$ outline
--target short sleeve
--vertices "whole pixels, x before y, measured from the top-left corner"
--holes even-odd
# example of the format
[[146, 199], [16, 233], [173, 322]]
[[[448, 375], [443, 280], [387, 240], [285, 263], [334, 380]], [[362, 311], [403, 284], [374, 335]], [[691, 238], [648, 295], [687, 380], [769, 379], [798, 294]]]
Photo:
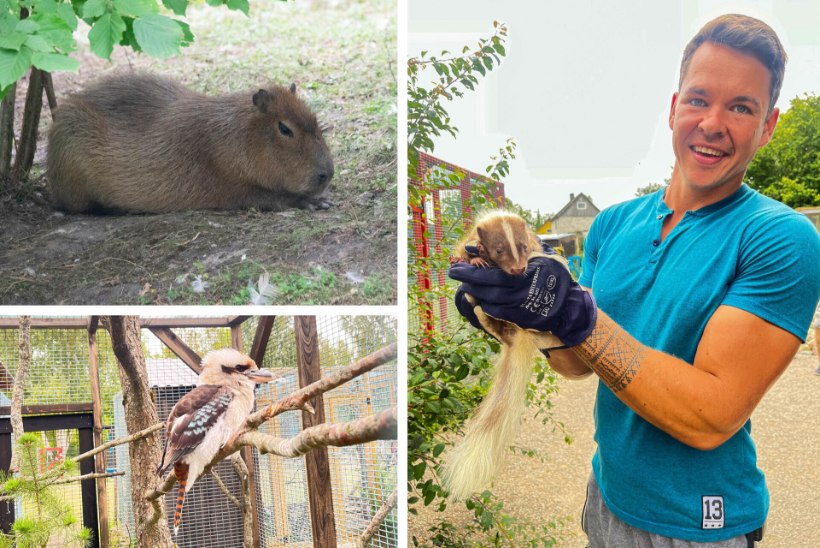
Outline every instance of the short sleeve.
[[820, 236], [812, 224], [803, 215], [793, 213], [766, 224], [766, 229], [745, 235], [738, 259], [737, 275], [728, 290], [723, 303], [749, 312], [788, 331], [804, 342], [820, 295]]

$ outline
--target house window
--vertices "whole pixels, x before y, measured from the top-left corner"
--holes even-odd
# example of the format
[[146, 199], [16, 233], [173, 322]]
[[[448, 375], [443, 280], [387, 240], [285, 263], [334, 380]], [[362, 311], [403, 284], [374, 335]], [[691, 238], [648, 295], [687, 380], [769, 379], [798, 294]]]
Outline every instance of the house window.
[[576, 208], [579, 210], [583, 210], [587, 209], [587, 205], [586, 202], [580, 201], [579, 200], [576, 204]]

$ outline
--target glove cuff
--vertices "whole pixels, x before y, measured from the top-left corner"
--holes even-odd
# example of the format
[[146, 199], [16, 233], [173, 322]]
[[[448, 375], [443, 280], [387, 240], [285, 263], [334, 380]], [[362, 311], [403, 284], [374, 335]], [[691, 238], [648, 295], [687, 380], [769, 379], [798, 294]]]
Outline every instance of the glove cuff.
[[558, 337], [567, 347], [576, 346], [585, 340], [594, 330], [597, 320], [597, 307], [594, 299], [590, 293], [574, 283], [569, 292], [562, 310], [561, 319], [557, 328], [553, 329], [552, 333]]

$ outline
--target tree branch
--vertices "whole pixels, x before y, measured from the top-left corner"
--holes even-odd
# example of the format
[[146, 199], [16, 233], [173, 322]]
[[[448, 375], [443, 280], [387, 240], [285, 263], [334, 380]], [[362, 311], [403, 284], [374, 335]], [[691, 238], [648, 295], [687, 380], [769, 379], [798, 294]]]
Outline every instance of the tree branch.
[[10, 415], [10, 420], [12, 428], [12, 455], [9, 470], [12, 474], [19, 470], [19, 452], [16, 446], [19, 438], [24, 432], [21, 409], [27, 375], [30, 367], [31, 359], [30, 334], [30, 316], [19, 316], [19, 358], [18, 369], [16, 373], [13, 388]]
[[272, 454], [284, 457], [293, 458], [301, 456], [318, 447], [324, 447], [331, 446], [340, 447], [365, 443], [381, 439], [395, 439], [397, 434], [397, 412], [396, 407], [391, 407], [377, 415], [366, 417], [345, 423], [327, 424], [318, 425], [304, 430], [294, 437], [289, 439], [281, 438], [257, 431], [246, 432], [238, 440], [239, 445], [251, 445], [255, 447], [263, 454]]
[[357, 542], [357, 546], [360, 548], [364, 548], [375, 534], [387, 515], [395, 506], [397, 502], [397, 492], [395, 489], [388, 497], [373, 517], [370, 523]]
[[109, 448], [131, 442], [147, 436], [165, 427], [165, 423], [157, 423], [151, 426], [131, 435], [113, 440], [77, 456], [72, 459], [77, 462], [91, 457]]

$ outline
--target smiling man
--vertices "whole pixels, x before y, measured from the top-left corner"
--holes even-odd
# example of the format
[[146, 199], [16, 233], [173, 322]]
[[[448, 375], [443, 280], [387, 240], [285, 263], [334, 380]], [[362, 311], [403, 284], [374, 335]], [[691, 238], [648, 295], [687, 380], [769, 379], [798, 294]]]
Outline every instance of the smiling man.
[[[567, 377], [580, 378], [594, 373], [600, 378], [595, 407], [596, 443], [582, 524], [592, 548], [693, 547], [747, 548], [760, 538], [770, 503], [764, 475], [757, 466], [749, 416], [791, 361], [809, 327], [820, 292], [820, 237], [806, 217], [742, 184], [744, 174], [756, 151], [771, 140], [779, 115], [776, 105], [787, 57], [774, 31], [761, 21], [742, 15], [726, 15], [707, 23], [688, 44], [683, 57], [678, 91], [672, 97], [669, 120], [676, 159], [670, 185], [654, 194], [613, 206], [597, 216], [587, 237], [580, 285], [590, 289], [599, 309], [572, 295], [583, 290], [569, 282], [565, 287], [546, 287], [548, 263], [531, 264], [526, 274], [501, 287], [489, 271], [467, 265], [452, 266], [450, 275], [464, 283], [457, 294], [459, 309], [474, 322], [465, 292], [475, 296], [487, 314], [533, 329], [568, 332], [591, 333], [576, 347], [551, 351], [550, 366]], [[533, 307], [532, 295], [547, 296]]]

